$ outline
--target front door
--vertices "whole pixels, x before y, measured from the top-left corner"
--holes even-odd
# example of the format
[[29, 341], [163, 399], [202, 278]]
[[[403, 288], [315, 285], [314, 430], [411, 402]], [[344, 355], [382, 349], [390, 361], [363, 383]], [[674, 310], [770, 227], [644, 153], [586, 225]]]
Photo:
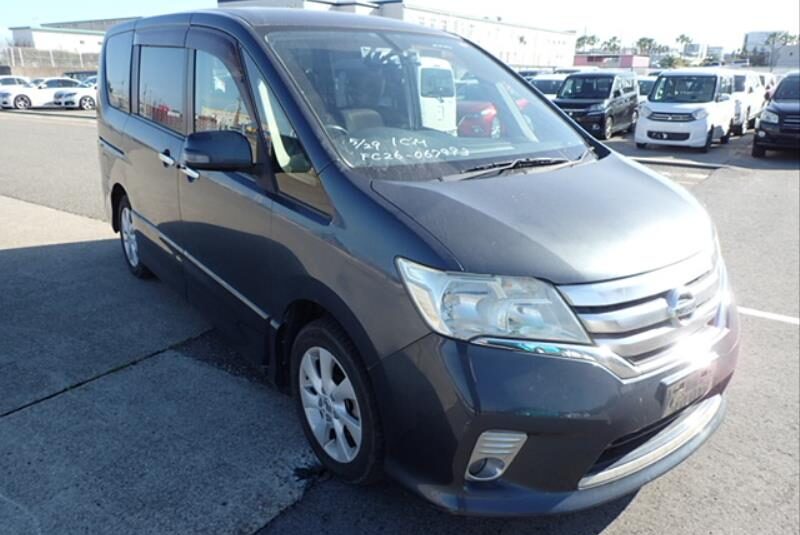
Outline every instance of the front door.
[[250, 142], [254, 167], [251, 172], [198, 171], [182, 168], [178, 186], [182, 221], [178, 239], [185, 249], [188, 292], [190, 301], [210, 315], [215, 324], [244, 347], [248, 356], [263, 358], [268, 322], [267, 303], [269, 284], [270, 231], [272, 200], [267, 194], [271, 185], [259, 170], [266, 152], [250, 96], [238, 48], [234, 42], [220, 32], [193, 27], [187, 34], [186, 46], [190, 55], [192, 110], [189, 128], [193, 132], [232, 130], [242, 133]]

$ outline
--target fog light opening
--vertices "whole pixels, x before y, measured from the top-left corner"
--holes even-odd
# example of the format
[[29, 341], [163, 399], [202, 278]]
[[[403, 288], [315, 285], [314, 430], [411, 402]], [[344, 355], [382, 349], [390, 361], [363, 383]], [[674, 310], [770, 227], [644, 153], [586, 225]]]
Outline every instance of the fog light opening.
[[468, 472], [472, 479], [478, 481], [487, 481], [499, 478], [505, 470], [506, 465], [501, 459], [490, 457], [486, 457], [472, 463], [469, 467]]

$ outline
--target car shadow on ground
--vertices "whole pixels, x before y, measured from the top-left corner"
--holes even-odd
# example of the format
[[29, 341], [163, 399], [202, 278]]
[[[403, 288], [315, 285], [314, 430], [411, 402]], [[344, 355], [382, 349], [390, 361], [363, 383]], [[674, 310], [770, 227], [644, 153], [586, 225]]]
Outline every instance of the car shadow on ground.
[[458, 516], [441, 511], [395, 484], [387, 481], [369, 487], [356, 487], [334, 479], [317, 482], [307, 493], [302, 501], [284, 512], [255, 535], [267, 535], [291, 533], [340, 534], [363, 533], [381, 533], [385, 535], [423, 535], [443, 533], [456, 533], [460, 535], [494, 534], [513, 535], [546, 534], [564, 534], [599, 535], [634, 501], [635, 493], [595, 508], [575, 513], [548, 516], [513, 518], [494, 518]]

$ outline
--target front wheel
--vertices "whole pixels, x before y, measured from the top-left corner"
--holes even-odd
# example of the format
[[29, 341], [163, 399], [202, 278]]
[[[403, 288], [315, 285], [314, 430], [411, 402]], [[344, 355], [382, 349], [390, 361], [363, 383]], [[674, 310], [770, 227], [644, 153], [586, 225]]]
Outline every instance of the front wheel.
[[610, 117], [606, 117], [603, 122], [603, 129], [601, 133], [601, 139], [605, 140], [609, 140], [613, 135], [613, 119]]
[[627, 130], [629, 134], [635, 131], [636, 125], [638, 121], [638, 115], [639, 117], [638, 111], [634, 111], [632, 115], [631, 122]]
[[330, 472], [348, 482], [358, 484], [368, 484], [380, 478], [382, 466], [383, 443], [376, 403], [364, 368], [354, 345], [336, 322], [326, 317], [312, 322], [299, 332], [292, 346], [292, 388], [304, 433], [320, 461]]
[[83, 110], [91, 110], [95, 109], [95, 102], [93, 98], [88, 96], [85, 96], [80, 99], [79, 103], [79, 107]]
[[766, 156], [766, 149], [762, 146], [756, 145], [758, 144], [753, 143], [752, 147], [752, 151], [751, 153], [754, 158], [762, 158]]
[[707, 135], [705, 146], [701, 147], [701, 152], [706, 153], [708, 153], [710, 149], [713, 142], [713, 137], [714, 129], [713, 125], [709, 130], [709, 131]]
[[22, 95], [18, 95], [14, 100], [14, 108], [22, 110], [29, 109], [31, 106], [31, 101], [28, 96]]

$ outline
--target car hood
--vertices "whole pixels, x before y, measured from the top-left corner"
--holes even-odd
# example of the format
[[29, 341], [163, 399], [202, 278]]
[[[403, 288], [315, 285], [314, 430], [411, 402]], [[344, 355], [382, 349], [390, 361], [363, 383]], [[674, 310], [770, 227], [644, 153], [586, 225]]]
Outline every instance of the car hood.
[[610, 280], [650, 271], [678, 262], [713, 246], [713, 228], [705, 211], [689, 193], [641, 165], [613, 153], [601, 159], [572, 167], [549, 170], [540, 169], [489, 178], [452, 182], [422, 182], [372, 181], [373, 190], [411, 217], [449, 249], [465, 271], [475, 273], [532, 276], [560, 284], [569, 284]]
[[652, 112], [665, 113], [685, 113], [689, 114], [699, 109], [706, 109], [709, 104], [708, 102], [692, 102], [688, 103], [666, 102], [655, 102], [648, 100], [642, 104], [645, 104]]
[[555, 104], [560, 107], [575, 108], [579, 109], [586, 108], [595, 104], [605, 103], [607, 99], [572, 99], [558, 98], [557, 95], [554, 99]]
[[774, 100], [769, 103], [768, 109], [777, 113], [800, 113], [800, 101], [786, 100]]

